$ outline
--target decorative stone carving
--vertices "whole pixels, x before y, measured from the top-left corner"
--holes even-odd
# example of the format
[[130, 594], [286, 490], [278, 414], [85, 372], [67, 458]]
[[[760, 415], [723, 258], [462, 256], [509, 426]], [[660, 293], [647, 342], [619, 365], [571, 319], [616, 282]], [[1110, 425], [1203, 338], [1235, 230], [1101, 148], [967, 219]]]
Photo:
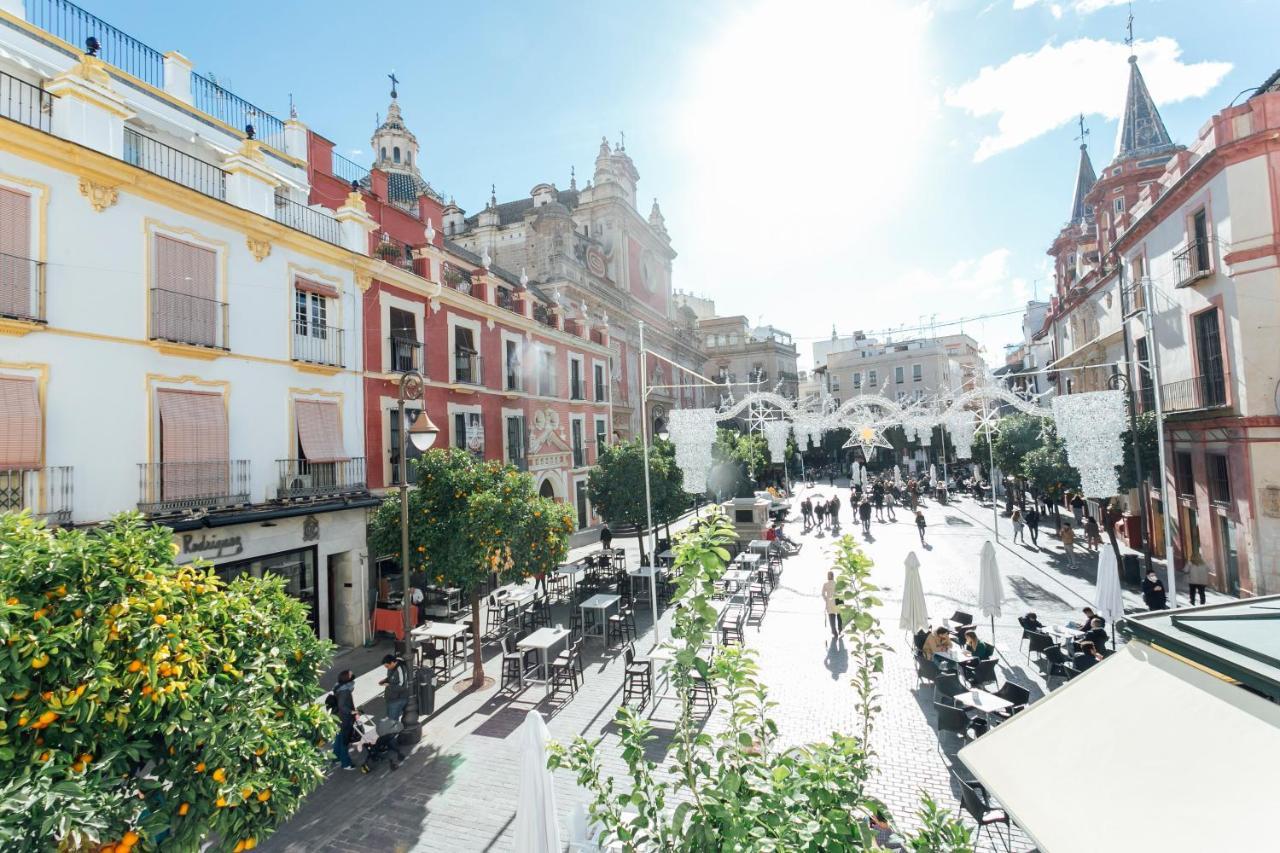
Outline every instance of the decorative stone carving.
[[260, 262], [270, 255], [272, 248], [271, 243], [266, 240], [256, 239], [252, 237], [246, 237], [246, 245], [256, 261]]
[[356, 271], [355, 276], [355, 282], [359, 290], [363, 293], [368, 291], [372, 283], [372, 275], [368, 273]]
[[117, 203], [118, 199], [118, 191], [116, 187], [97, 183], [87, 178], [82, 177], [79, 182], [79, 193], [88, 199], [95, 212], [101, 213], [107, 208]]

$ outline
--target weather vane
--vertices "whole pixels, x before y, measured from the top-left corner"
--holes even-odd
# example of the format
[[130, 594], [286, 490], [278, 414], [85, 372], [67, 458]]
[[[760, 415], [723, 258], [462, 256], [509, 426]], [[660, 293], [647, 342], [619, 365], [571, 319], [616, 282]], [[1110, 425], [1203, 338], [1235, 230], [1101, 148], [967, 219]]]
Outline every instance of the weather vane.
[[1090, 132], [1086, 127], [1083, 113], [1081, 113], [1078, 118], [1079, 132], [1080, 130], [1079, 136], [1075, 139], [1080, 142], [1082, 146], [1086, 144], [1087, 140], [1086, 139]]

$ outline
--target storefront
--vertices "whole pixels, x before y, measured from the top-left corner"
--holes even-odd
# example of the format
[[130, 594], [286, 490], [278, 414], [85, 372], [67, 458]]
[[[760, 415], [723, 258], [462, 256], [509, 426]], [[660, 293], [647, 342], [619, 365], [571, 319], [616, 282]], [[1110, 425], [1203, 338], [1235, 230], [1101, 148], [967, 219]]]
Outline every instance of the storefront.
[[208, 519], [211, 527], [195, 520], [172, 523], [179, 564], [202, 560], [213, 565], [218, 575], [228, 581], [244, 574], [260, 577], [270, 574], [285, 578], [287, 592], [308, 606], [315, 633], [345, 647], [363, 644], [368, 632], [367, 550], [365, 537], [368, 506], [326, 510], [319, 507], [296, 507]]

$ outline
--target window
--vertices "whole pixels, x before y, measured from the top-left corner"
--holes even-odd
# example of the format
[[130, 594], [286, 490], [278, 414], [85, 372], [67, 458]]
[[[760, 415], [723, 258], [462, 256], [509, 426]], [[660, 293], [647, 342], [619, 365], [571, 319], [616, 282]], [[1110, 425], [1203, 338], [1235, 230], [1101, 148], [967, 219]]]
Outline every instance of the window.
[[[388, 410], [389, 431], [388, 446], [388, 453], [391, 469], [391, 485], [400, 485], [400, 444], [402, 424], [400, 420], [397, 406]], [[412, 440], [406, 440], [406, 453], [410, 464], [408, 468], [408, 483], [412, 484], [417, 482], [417, 471], [412, 462], [423, 454], [414, 447]], [[420, 409], [406, 407], [405, 413], [406, 419], [412, 422], [421, 413]]]
[[1125, 202], [1123, 197], [1114, 199], [1113, 203], [1114, 211], [1117, 213], [1123, 213], [1125, 209]]
[[1227, 505], [1231, 504], [1231, 490], [1228, 460], [1226, 454], [1210, 453], [1207, 457], [1211, 501], [1216, 504]]
[[914, 364], [912, 367], [912, 378], [914, 382], [921, 382], [923, 378], [922, 364]]
[[571, 441], [573, 460], [573, 466], [576, 468], [581, 468], [585, 466], [585, 451], [583, 443], [583, 419], [576, 417], [571, 420]]
[[1217, 309], [1210, 309], [1194, 316], [1195, 337], [1197, 362], [1200, 375], [1197, 385], [1199, 407], [1209, 407], [1225, 405], [1225, 380]]
[[401, 152], [399, 146], [393, 146], [393, 162], [398, 164], [401, 160]]
[[406, 310], [390, 307], [389, 314], [390, 371], [395, 372], [403, 372], [419, 369], [420, 363], [420, 345], [417, 336], [415, 314]]
[[459, 383], [474, 384], [481, 384], [481, 367], [475, 340], [476, 332], [471, 328], [459, 325], [453, 327], [454, 343], [454, 381]]
[[876, 370], [873, 369], [868, 371], [867, 376], [867, 382], [870, 387], [876, 387], [878, 378]]
[[1194, 273], [1209, 272], [1210, 266], [1209, 241], [1206, 210], [1200, 207], [1193, 216], [1193, 225], [1194, 251], [1192, 256], [1195, 264]]
[[[40, 468], [41, 412], [36, 379], [22, 376], [0, 376], [0, 434], [5, 437], [0, 443], [0, 470], [9, 478], [16, 472]], [[0, 510], [22, 507], [20, 493], [15, 507], [11, 507], [8, 499], [0, 503]], [[20, 475], [15, 478], [20, 485]]]
[[380, 158], [384, 160], [386, 159], [387, 155], [386, 147], [382, 146], [380, 149]]
[[830, 389], [832, 392], [836, 392], [840, 391], [839, 375], [835, 374], [831, 374], [830, 379]]
[[40, 310], [38, 284], [41, 271], [36, 261], [32, 260], [30, 218], [31, 198], [28, 194], [0, 186], [0, 316], [37, 319]]
[[716, 336], [713, 334], [708, 334], [706, 337], [706, 343], [707, 347], [716, 347]]
[[507, 416], [506, 421], [507, 455], [506, 461], [521, 470], [527, 470], [527, 463], [525, 447], [525, 420], [523, 416]]
[[904, 367], [898, 365], [894, 370], [895, 384], [904, 384]]
[[453, 447], [468, 451], [478, 458], [483, 459], [485, 452], [485, 439], [483, 423], [481, 414], [476, 412], [454, 412]]
[[543, 348], [539, 352], [538, 379], [538, 393], [542, 396], [555, 396], [554, 354], [548, 349]]
[[209, 347], [219, 347], [223, 343], [220, 329], [223, 305], [216, 301], [217, 253], [209, 249], [157, 234], [154, 241], [155, 277], [153, 285], [151, 308], [151, 330], [152, 338]]
[[603, 402], [607, 400], [607, 388], [605, 366], [601, 363], [594, 363], [593, 368], [594, 400], [597, 402]]
[[1177, 494], [1181, 497], [1194, 497], [1194, 479], [1192, 458], [1190, 452], [1180, 451], [1175, 453], [1175, 483]]
[[570, 380], [570, 398], [573, 400], [586, 400], [584, 381], [583, 378], [583, 363], [581, 357], [570, 356], [569, 360]]
[[159, 459], [159, 501], [163, 503], [176, 500], [220, 497], [229, 495], [229, 431], [223, 394], [173, 389], [161, 389], [157, 391], [160, 426]]
[[520, 345], [518, 341], [504, 340], [505, 386], [506, 390], [521, 390], [521, 378]]
[[606, 418], [602, 417], [595, 417], [595, 458], [598, 463], [600, 455], [608, 445], [607, 422]]
[[1151, 374], [1147, 339], [1144, 337], [1136, 341], [1137, 361], [1137, 383], [1139, 387], [1141, 407], [1144, 412], [1154, 411], [1154, 387]]
[[340, 331], [330, 327], [328, 322], [329, 299], [337, 296], [337, 290], [329, 286], [299, 279], [295, 284], [294, 342], [293, 355], [294, 359], [323, 364], [341, 365], [342, 361], [342, 343]]
[[852, 387], [855, 389], [860, 389], [862, 384], [862, 375], [860, 371], [852, 373]]

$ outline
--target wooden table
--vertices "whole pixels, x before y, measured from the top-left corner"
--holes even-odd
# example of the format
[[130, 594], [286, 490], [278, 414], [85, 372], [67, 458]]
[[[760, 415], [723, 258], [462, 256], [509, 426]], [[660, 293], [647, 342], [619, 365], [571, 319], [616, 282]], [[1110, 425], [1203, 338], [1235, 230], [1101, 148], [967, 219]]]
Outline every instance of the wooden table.
[[[374, 609], [373, 630], [375, 634], [380, 631], [391, 633], [399, 640], [403, 640], [404, 635], [403, 628], [403, 611], [399, 608], [389, 608], [379, 607]], [[416, 605], [411, 605], [410, 620], [411, 624], [416, 624], [418, 620], [418, 609]]]
[[[569, 629], [546, 627], [537, 630], [517, 643], [517, 648], [522, 651], [533, 650], [538, 651], [539, 663], [543, 683], [547, 683], [549, 691], [549, 677], [547, 671], [547, 660], [549, 650], [567, 638], [570, 633]], [[521, 680], [523, 686], [524, 677], [522, 665]]]
[[[420, 644], [427, 641], [438, 640], [449, 642], [455, 638], [464, 634], [468, 628], [468, 624], [464, 622], [457, 623], [429, 621], [410, 632], [411, 643]], [[448, 663], [446, 671], [451, 678], [453, 672], [453, 656], [447, 648], [445, 658]]]
[[[607, 630], [608, 610], [618, 605], [621, 600], [621, 596], [601, 593], [594, 595], [580, 604], [582, 616], [583, 632], [583, 637], [599, 637], [607, 647]], [[599, 615], [597, 622], [599, 630], [588, 632], [586, 615], [588, 610], [595, 610]]]

